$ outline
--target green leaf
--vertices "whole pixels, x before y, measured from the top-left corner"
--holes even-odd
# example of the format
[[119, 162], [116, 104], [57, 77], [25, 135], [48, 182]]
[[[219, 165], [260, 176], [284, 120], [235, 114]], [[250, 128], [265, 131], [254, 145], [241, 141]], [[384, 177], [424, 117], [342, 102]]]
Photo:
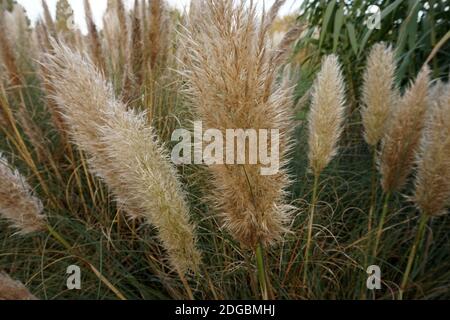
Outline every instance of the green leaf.
[[323, 18], [323, 21], [321, 29], [321, 33], [319, 41], [319, 49], [321, 48], [326, 34], [327, 34], [328, 25], [336, 3], [336, 0], [332, 0], [328, 5]]
[[333, 52], [336, 52], [337, 47], [339, 40], [340, 34], [344, 19], [344, 11], [343, 7], [340, 7], [336, 13], [334, 23], [334, 27], [333, 40], [334, 38], [333, 45]]
[[421, 7], [417, 6], [416, 11], [416, 12], [408, 27], [408, 45], [410, 49], [415, 48], [417, 45], [418, 25], [418, 20], [419, 20], [417, 16], [418, 16], [420, 8]]
[[[410, 2], [410, 6], [408, 15], [401, 25], [397, 42], [397, 50], [402, 53], [406, 44], [407, 39], [413, 37], [413, 33], [416, 33], [416, 30], [414, 30], [414, 26], [418, 27], [417, 26], [417, 15], [419, 11], [419, 1]], [[410, 50], [414, 49], [415, 45], [413, 43], [409, 48]], [[415, 20], [415, 24], [413, 23]]]
[[304, 121], [307, 120], [308, 115], [308, 111], [304, 110], [297, 112], [295, 119], [296, 117], [296, 120], [300, 120]]
[[346, 25], [350, 42], [350, 43], [355, 54], [359, 53], [358, 52], [358, 45], [356, 37], [356, 34], [354, 25], [351, 23], [347, 23]]

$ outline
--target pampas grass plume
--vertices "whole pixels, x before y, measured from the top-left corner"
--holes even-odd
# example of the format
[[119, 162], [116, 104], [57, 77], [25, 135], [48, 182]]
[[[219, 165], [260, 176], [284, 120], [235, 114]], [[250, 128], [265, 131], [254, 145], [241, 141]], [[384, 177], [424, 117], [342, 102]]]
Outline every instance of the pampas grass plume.
[[32, 195], [30, 187], [23, 176], [18, 171], [11, 168], [7, 160], [0, 154], [0, 217], [7, 219], [18, 232], [20, 234], [26, 234], [38, 231], [45, 228], [45, 216], [42, 214], [43, 206], [40, 200], [36, 197]]
[[64, 46], [55, 44], [55, 56], [48, 55], [44, 64], [49, 71], [51, 83], [55, 89], [54, 97], [64, 115], [74, 142], [89, 155], [89, 162], [91, 170], [104, 180], [115, 196], [118, 203], [133, 218], [142, 218], [158, 229], [161, 242], [168, 252], [170, 262], [181, 274], [198, 268], [200, 254], [195, 246], [196, 240], [193, 226], [189, 221], [189, 213], [184, 194], [175, 172], [166, 155], [143, 114], [128, 112], [125, 104], [115, 98], [112, 87], [101, 75], [92, 63]]
[[263, 20], [258, 20], [254, 6], [246, 7], [233, 1], [215, 0], [193, 2], [184, 33], [181, 35], [184, 52], [184, 75], [187, 81], [187, 93], [203, 124], [203, 129], [218, 128], [224, 133], [228, 128], [278, 129], [280, 133], [280, 171], [274, 175], [264, 176], [260, 174], [260, 164], [225, 165], [219, 164], [208, 166], [213, 178], [214, 190], [213, 199], [217, 209], [221, 214], [224, 227], [244, 246], [254, 249], [259, 245], [268, 246], [280, 240], [287, 230], [286, 223], [289, 219], [290, 208], [285, 202], [285, 189], [289, 184], [289, 179], [283, 168], [289, 146], [290, 120], [290, 110], [293, 105], [291, 88], [287, 85], [281, 85], [275, 82], [276, 75], [282, 62], [271, 58], [278, 54], [269, 45], [268, 33], [262, 29]]
[[37, 298], [29, 292], [29, 290], [19, 281], [12, 280], [10, 276], [3, 272], [0, 272], [0, 300], [37, 300]]
[[446, 208], [450, 203], [450, 86], [448, 83], [445, 87], [441, 84], [443, 95], [434, 100], [426, 124], [417, 156], [417, 171], [415, 185], [415, 193], [413, 199], [423, 214], [434, 216], [446, 213]]
[[338, 142], [343, 130], [343, 125], [345, 117], [345, 90], [344, 83], [338, 58], [334, 55], [330, 55], [325, 57], [322, 63], [322, 67], [317, 77], [313, 87], [311, 108], [308, 119], [309, 127], [309, 151], [308, 156], [311, 169], [315, 176], [319, 175], [337, 153]]
[[385, 135], [382, 142], [379, 167], [382, 177], [381, 182], [384, 192], [387, 193], [400, 190], [404, 185], [413, 167], [415, 154], [419, 145], [420, 139], [425, 123], [425, 117], [428, 107], [429, 68], [425, 66], [418, 75], [415, 81], [407, 90], [393, 111], [386, 129]]
[[140, 209], [139, 217], [143, 217], [150, 223], [158, 228], [160, 238], [169, 254], [169, 260], [180, 272], [184, 273], [188, 270], [196, 270], [200, 262], [200, 254], [196, 247], [195, 227], [189, 220], [189, 209], [175, 169], [170, 163], [170, 159], [165, 149], [161, 147], [152, 128], [148, 126], [146, 117], [142, 114], [135, 114], [131, 112], [119, 115], [113, 119], [109, 126], [103, 127], [100, 132], [105, 146], [105, 151], [111, 165], [110, 170], [120, 178], [115, 180], [119, 185], [111, 185], [113, 190], [122, 190], [121, 198], [125, 207], [129, 204]]
[[395, 88], [395, 70], [394, 53], [392, 48], [383, 43], [379, 43], [374, 45], [369, 55], [364, 76], [363, 93], [363, 104], [361, 113], [363, 125], [365, 130], [364, 138], [370, 146], [376, 146], [382, 138], [384, 134], [386, 125], [390, 112], [395, 105], [398, 94]]

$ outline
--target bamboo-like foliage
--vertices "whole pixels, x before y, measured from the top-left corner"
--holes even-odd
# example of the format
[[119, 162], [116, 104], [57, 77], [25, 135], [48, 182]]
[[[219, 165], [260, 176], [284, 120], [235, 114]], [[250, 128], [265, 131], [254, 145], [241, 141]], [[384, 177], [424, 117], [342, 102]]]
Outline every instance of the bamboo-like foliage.
[[[203, 124], [203, 129], [213, 128], [220, 129], [224, 135], [227, 128], [279, 129], [280, 135], [280, 157], [282, 166], [286, 160], [286, 153], [289, 145], [290, 109], [292, 103], [291, 90], [286, 83], [280, 85], [276, 83], [275, 78], [281, 62], [274, 64], [273, 56], [279, 53], [268, 46], [268, 33], [262, 28], [263, 22], [257, 18], [254, 6], [246, 7], [233, 1], [207, 0], [194, 7], [200, 12], [192, 12], [185, 31], [182, 37], [185, 65], [184, 74], [188, 82], [187, 92]], [[284, 169], [271, 176], [260, 175], [261, 162], [256, 165], [228, 165], [214, 164], [208, 167], [214, 179], [215, 191], [214, 199], [218, 209], [222, 214], [224, 225], [233, 236], [244, 245], [254, 248], [259, 243], [266, 245], [271, 244], [280, 239], [286, 230], [286, 223], [289, 218], [289, 208], [284, 199], [284, 191], [290, 182]]]
[[45, 216], [42, 214], [43, 206], [40, 200], [31, 194], [31, 188], [28, 184], [23, 176], [16, 170], [12, 169], [6, 159], [0, 153], [0, 217], [7, 219], [19, 234], [26, 234], [44, 229], [45, 227]]
[[3, 272], [0, 272], [0, 300], [37, 300], [37, 298], [32, 294], [29, 291], [20, 281], [13, 280], [10, 276]]
[[398, 93], [395, 87], [395, 71], [396, 67], [394, 59], [394, 53], [391, 47], [383, 43], [379, 43], [374, 45], [369, 55], [364, 76], [364, 82], [362, 90], [363, 94], [363, 104], [361, 112], [362, 120], [365, 131], [364, 137], [367, 143], [371, 146], [376, 146], [383, 137], [390, 113], [394, 107], [398, 98]]
[[311, 107], [308, 120], [309, 126], [309, 151], [308, 156], [311, 169], [315, 176], [319, 175], [337, 153], [339, 139], [342, 133], [345, 116], [345, 88], [340, 65], [336, 56], [331, 55], [324, 58], [321, 69], [314, 84], [313, 89]]
[[184, 194], [175, 172], [150, 127], [146, 126], [145, 115], [127, 112], [125, 104], [115, 98], [112, 89], [91, 62], [64, 46], [55, 44], [55, 56], [48, 55], [44, 65], [48, 71], [50, 80], [55, 90], [54, 99], [58, 104], [68, 124], [70, 133], [75, 143], [90, 156], [89, 163], [92, 171], [102, 178], [116, 196], [118, 204], [123, 207], [132, 218], [143, 218], [149, 223], [157, 227], [161, 241], [168, 252], [170, 263], [181, 273], [197, 269], [200, 255], [195, 246], [194, 228], [189, 221], [188, 207], [184, 199]]
[[408, 176], [411, 172], [414, 162], [415, 153], [419, 145], [421, 135], [425, 122], [425, 115], [428, 108], [428, 97], [429, 75], [430, 72], [428, 67], [424, 67], [419, 74], [414, 82], [406, 92], [392, 112], [382, 143], [380, 158], [380, 170], [382, 177], [381, 183], [385, 193], [388, 193], [400, 190], [406, 182]]
[[430, 101], [432, 104], [421, 141], [419, 151], [417, 155], [417, 172], [415, 184], [415, 194], [413, 198], [422, 213], [432, 216], [436, 216], [447, 212], [446, 208], [450, 203], [450, 86], [448, 83], [446, 86], [442, 85], [442, 94], [435, 100]]

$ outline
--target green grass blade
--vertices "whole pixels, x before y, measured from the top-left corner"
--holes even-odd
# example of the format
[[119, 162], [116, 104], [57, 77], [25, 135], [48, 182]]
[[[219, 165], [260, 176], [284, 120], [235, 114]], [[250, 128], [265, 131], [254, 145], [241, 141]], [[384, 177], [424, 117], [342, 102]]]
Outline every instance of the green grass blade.
[[327, 33], [328, 25], [330, 21], [336, 2], [336, 0], [332, 0], [328, 5], [323, 18], [323, 22], [322, 25], [320, 38], [319, 43], [319, 49], [321, 48], [324, 40]]
[[349, 22], [349, 23], [346, 24], [347, 29], [350, 42], [352, 48], [355, 54], [359, 53], [358, 52], [358, 45], [357, 41], [355, 28], [353, 24]]
[[337, 11], [335, 17], [334, 23], [333, 44], [333, 52], [336, 52], [337, 47], [339, 40], [340, 35], [344, 20], [344, 11], [343, 7], [340, 7]]

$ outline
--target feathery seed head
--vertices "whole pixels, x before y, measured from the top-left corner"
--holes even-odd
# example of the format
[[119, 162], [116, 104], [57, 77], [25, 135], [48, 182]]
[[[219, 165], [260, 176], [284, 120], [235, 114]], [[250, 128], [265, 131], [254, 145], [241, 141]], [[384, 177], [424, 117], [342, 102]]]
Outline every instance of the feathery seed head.
[[115, 180], [120, 185], [109, 185], [114, 190], [121, 190], [119, 201], [123, 203], [126, 209], [128, 205], [138, 209], [141, 217], [145, 217], [147, 221], [158, 228], [159, 236], [167, 251], [171, 264], [183, 273], [189, 270], [196, 270], [200, 262], [200, 254], [196, 247], [195, 229], [189, 220], [189, 209], [175, 169], [171, 164], [166, 152], [160, 145], [152, 129], [146, 125], [147, 120], [144, 114], [136, 114], [129, 112], [115, 117], [109, 125], [100, 129], [102, 140], [105, 146], [105, 152], [111, 165], [110, 170], [119, 177]]
[[0, 272], [0, 300], [37, 300], [37, 298], [29, 292], [29, 291], [20, 281], [16, 281], [10, 278], [10, 276], [3, 272]]
[[157, 227], [162, 244], [167, 249], [172, 266], [183, 273], [197, 268], [201, 256], [195, 246], [196, 241], [193, 227], [189, 220], [188, 207], [174, 168], [170, 164], [163, 149], [150, 128], [144, 115], [128, 112], [125, 104], [115, 98], [111, 85], [107, 83], [92, 63], [63, 45], [54, 44], [55, 56], [48, 56], [44, 65], [48, 69], [50, 81], [55, 89], [54, 98], [59, 105], [69, 127], [70, 133], [76, 144], [89, 155], [90, 169], [104, 180], [115, 196], [117, 201], [132, 218], [142, 217], [149, 223]]
[[395, 70], [394, 53], [391, 47], [386, 46], [383, 42], [374, 45], [368, 57], [366, 69], [364, 76], [363, 95], [363, 103], [361, 112], [365, 133], [364, 137], [367, 143], [372, 146], [376, 146], [383, 136], [390, 112], [395, 105], [398, 97], [398, 93], [395, 87]]
[[317, 77], [313, 87], [311, 108], [308, 119], [309, 127], [309, 151], [308, 156], [311, 169], [315, 176], [319, 175], [337, 153], [339, 139], [342, 134], [346, 108], [345, 105], [345, 88], [340, 65], [338, 59], [335, 55], [331, 55], [324, 58], [321, 69]]
[[417, 150], [422, 132], [425, 122], [425, 117], [428, 107], [428, 96], [429, 78], [430, 70], [426, 65], [418, 75], [415, 81], [407, 90], [394, 109], [390, 117], [382, 143], [381, 150], [379, 167], [382, 177], [381, 182], [383, 189], [386, 193], [400, 190], [406, 182], [407, 178], [411, 171], [413, 166], [415, 153]]
[[8, 72], [10, 82], [12, 86], [18, 86], [22, 85], [22, 81], [15, 54], [11, 44], [11, 39], [8, 38], [6, 34], [3, 30], [7, 29], [7, 24], [5, 20], [6, 16], [6, 12], [0, 12], [0, 30], [2, 30], [0, 33], [0, 55], [2, 55], [2, 61], [5, 68]]
[[[184, 67], [183, 73], [187, 81], [186, 92], [202, 121], [204, 130], [211, 128], [220, 130], [225, 135], [225, 129], [278, 129], [280, 133], [279, 158], [284, 165], [290, 144], [290, 110], [292, 106], [292, 87], [276, 83], [276, 76], [285, 59], [272, 59], [281, 53], [270, 48], [268, 29], [262, 24], [269, 19], [258, 19], [253, 3], [246, 7], [243, 2], [219, 0], [193, 1], [186, 26], [181, 36]], [[286, 172], [282, 170], [271, 176], [260, 176], [261, 163], [254, 165], [213, 165], [209, 166], [215, 188], [213, 197], [218, 210], [221, 214], [225, 228], [239, 241], [245, 246], [253, 248], [260, 242], [266, 245], [272, 244], [281, 238], [286, 230], [286, 223], [289, 219], [290, 206], [285, 203], [285, 188], [290, 184]], [[269, 15], [276, 15], [278, 10], [275, 6]]]
[[432, 104], [421, 141], [419, 150], [416, 158], [417, 166], [415, 186], [415, 192], [413, 199], [423, 214], [434, 216], [443, 214], [447, 212], [446, 208], [450, 205], [450, 86], [448, 83], [446, 86], [442, 85], [442, 95], [431, 101]]
[[16, 170], [12, 170], [6, 159], [0, 154], [0, 216], [11, 222], [13, 227], [17, 229], [19, 234], [27, 234], [33, 232], [39, 231], [45, 228], [45, 216], [42, 214], [43, 206], [40, 200], [31, 194], [31, 189], [23, 176]]

